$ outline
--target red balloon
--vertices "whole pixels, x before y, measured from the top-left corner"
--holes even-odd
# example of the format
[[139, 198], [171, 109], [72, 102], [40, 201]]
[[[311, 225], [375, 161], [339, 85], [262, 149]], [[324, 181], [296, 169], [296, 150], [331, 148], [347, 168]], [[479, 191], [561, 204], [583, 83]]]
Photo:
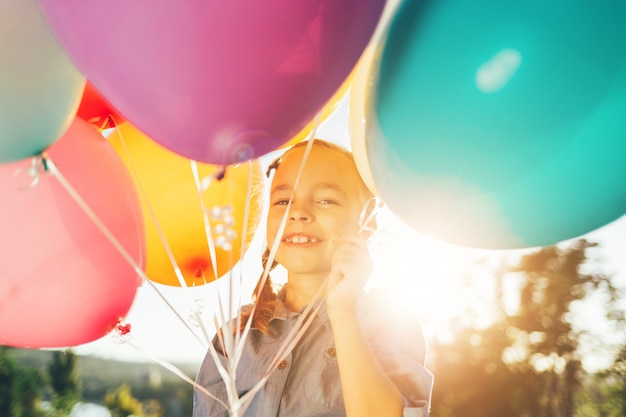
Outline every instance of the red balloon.
[[[73, 346], [95, 340], [110, 332], [130, 308], [141, 280], [134, 268], [126, 261], [68, 193], [55, 176], [45, 172], [36, 177], [29, 174], [30, 160], [0, 165], [0, 228], [2, 235], [0, 242], [0, 344], [32, 348]], [[77, 117], [66, 133], [48, 150], [48, 155], [61, 173], [124, 247], [140, 267], [144, 267], [143, 222], [141, 208], [130, 174], [108, 143], [87, 123]]]
[[125, 0], [92, 1], [78, 0], [38, 0], [58, 39], [77, 66], [103, 95], [136, 127], [149, 137], [174, 152], [187, 158], [216, 165], [229, 164], [255, 158], [275, 149], [292, 138], [313, 119], [349, 75], [372, 36], [385, 4], [385, 0], [185, 0], [181, 1]]
[[93, 86], [90, 82], [86, 82], [85, 89], [76, 115], [94, 126], [100, 131], [110, 128], [114, 128], [126, 121], [97, 90]]

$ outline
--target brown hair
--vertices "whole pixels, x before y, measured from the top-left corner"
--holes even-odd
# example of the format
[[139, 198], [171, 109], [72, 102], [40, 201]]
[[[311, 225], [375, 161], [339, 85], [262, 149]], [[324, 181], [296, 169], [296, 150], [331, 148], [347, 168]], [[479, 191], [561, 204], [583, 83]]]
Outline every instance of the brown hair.
[[[269, 273], [262, 286], [263, 273], [258, 281], [253, 294], [253, 301], [256, 305], [255, 310], [247, 309], [241, 313], [241, 330], [243, 330], [250, 315], [253, 311], [251, 327], [255, 328], [266, 334], [271, 334], [269, 323], [274, 313], [277, 300], [277, 295], [273, 288], [273, 285]], [[353, 165], [355, 170], [358, 172], [352, 153], [341, 146], [319, 139], [314, 139], [312, 146], [316, 146], [332, 150], [344, 156]], [[304, 141], [298, 143], [287, 150], [278, 158], [269, 165], [266, 175], [269, 177], [273, 169], [277, 170], [284, 156], [293, 150], [297, 149], [304, 148], [308, 145], [308, 141]], [[269, 260], [270, 251], [266, 248], [262, 256], [263, 272], [267, 268], [267, 264]], [[374, 197], [363, 182], [364, 196], [368, 198]], [[278, 264], [275, 260], [270, 267], [270, 271], [274, 269]]]

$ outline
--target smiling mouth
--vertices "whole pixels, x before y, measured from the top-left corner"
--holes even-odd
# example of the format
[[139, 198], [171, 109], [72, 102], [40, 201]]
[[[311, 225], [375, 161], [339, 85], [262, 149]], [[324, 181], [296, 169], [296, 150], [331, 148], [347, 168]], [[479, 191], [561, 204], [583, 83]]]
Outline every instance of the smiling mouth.
[[315, 237], [297, 233], [295, 234], [290, 234], [284, 237], [282, 240], [285, 243], [296, 245], [312, 244], [320, 241]]

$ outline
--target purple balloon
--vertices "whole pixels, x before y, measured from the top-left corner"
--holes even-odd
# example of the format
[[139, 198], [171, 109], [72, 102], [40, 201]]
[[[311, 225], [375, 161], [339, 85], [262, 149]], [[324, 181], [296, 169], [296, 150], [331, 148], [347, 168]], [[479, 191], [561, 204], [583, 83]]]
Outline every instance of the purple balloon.
[[310, 122], [351, 72], [373, 33], [385, 4], [384, 0], [196, 0], [175, 1], [155, 0], [120, 0], [98, 1], [72, 0], [38, 0], [60, 42], [78, 67], [102, 95], [129, 121], [158, 143], [187, 158], [214, 164], [229, 164], [258, 157], [284, 144]]

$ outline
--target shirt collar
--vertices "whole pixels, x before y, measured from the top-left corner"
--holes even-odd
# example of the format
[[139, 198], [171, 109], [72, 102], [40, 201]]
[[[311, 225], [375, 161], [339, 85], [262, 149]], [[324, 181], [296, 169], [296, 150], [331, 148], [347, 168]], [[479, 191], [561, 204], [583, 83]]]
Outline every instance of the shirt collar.
[[[285, 303], [286, 292], [286, 288], [284, 287], [280, 289], [277, 295], [275, 308], [273, 316], [270, 321], [274, 319], [285, 320], [296, 318], [306, 311], [307, 306], [303, 306], [299, 311], [295, 312], [288, 309]], [[324, 324], [329, 323], [327, 312], [326, 304], [325, 300], [319, 300], [314, 302], [311, 312], [315, 310], [317, 303], [322, 303], [317, 310], [317, 314]]]

